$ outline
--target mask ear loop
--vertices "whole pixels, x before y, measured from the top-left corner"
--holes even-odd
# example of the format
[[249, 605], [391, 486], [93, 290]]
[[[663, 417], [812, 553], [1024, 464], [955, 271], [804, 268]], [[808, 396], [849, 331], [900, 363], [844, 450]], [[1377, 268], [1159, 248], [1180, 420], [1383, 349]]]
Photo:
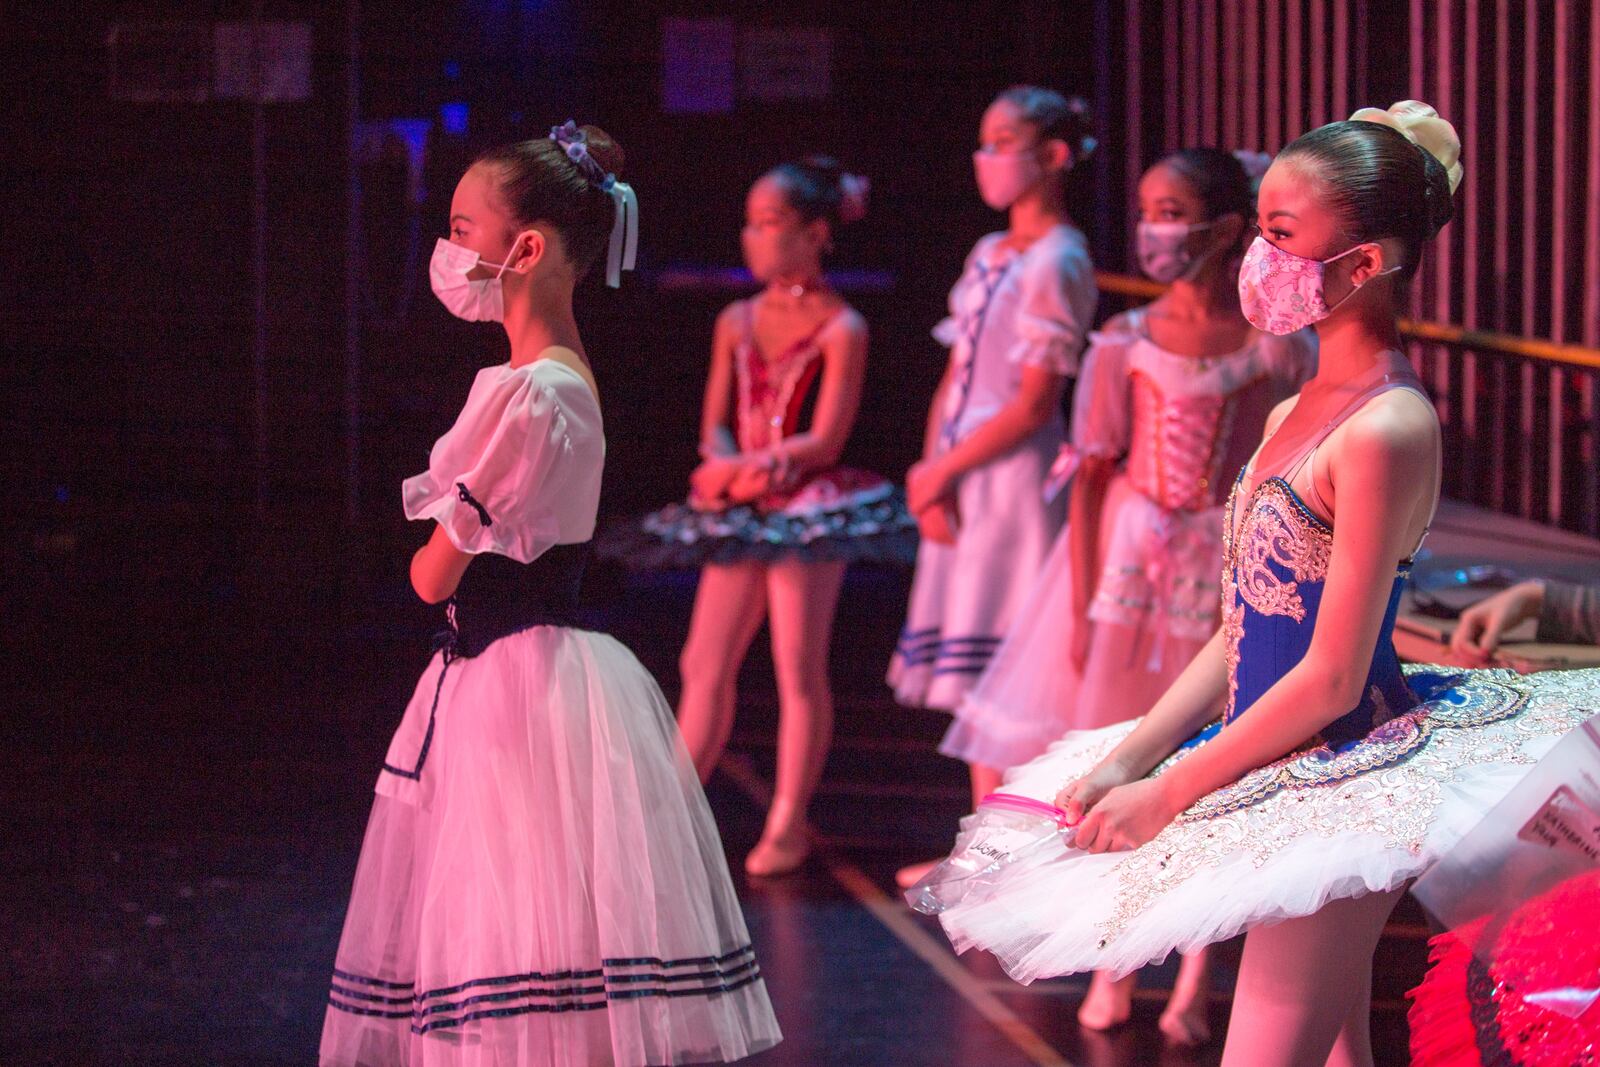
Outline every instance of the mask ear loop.
[[[1397, 265], [1381, 271], [1360, 283], [1352, 283], [1351, 291], [1344, 296], [1335, 304], [1326, 308], [1329, 314], [1352, 297], [1371, 280], [1396, 273], [1401, 270], [1401, 266]], [[1320, 262], [1323, 267], [1346, 257], [1361, 249], [1363, 245], [1358, 244], [1345, 252]], [[1324, 269], [1323, 275], [1325, 288], [1326, 273]]]
[[508, 253], [504, 262], [500, 264], [495, 276], [495, 280], [500, 280], [505, 271], [509, 268], [510, 264], [515, 257], [517, 248], [520, 243], [520, 234], [519, 234]]

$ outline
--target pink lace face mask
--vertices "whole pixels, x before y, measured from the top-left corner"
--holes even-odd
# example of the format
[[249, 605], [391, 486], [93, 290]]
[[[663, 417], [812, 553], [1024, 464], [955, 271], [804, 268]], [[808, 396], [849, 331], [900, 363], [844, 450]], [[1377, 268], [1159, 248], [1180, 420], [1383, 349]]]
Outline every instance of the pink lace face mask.
[[[1325, 319], [1337, 305], [1328, 306], [1325, 296], [1325, 266], [1348, 256], [1359, 249], [1360, 245], [1325, 260], [1304, 257], [1280, 249], [1258, 234], [1247, 251], [1240, 266], [1238, 287], [1242, 311], [1249, 322], [1257, 328], [1276, 335], [1286, 335]], [[1359, 284], [1338, 302], [1342, 303], [1359, 289]], [[1400, 269], [1396, 267], [1381, 272], [1387, 274]]]

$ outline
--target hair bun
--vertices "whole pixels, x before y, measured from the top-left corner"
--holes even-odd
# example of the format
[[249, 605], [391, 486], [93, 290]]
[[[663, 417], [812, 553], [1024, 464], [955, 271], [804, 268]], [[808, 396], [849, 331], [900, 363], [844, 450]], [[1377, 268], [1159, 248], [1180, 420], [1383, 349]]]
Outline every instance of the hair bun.
[[861, 175], [846, 172], [839, 175], [840, 202], [838, 212], [840, 222], [844, 224], [852, 223], [864, 218], [867, 213], [870, 190], [870, 179]]
[[1452, 124], [1440, 116], [1433, 107], [1421, 101], [1405, 100], [1392, 105], [1389, 109], [1363, 108], [1353, 113], [1349, 121], [1367, 121], [1386, 125], [1400, 132], [1438, 163], [1447, 178], [1449, 193], [1453, 195], [1463, 176], [1460, 139]]
[[1258, 186], [1262, 179], [1273, 162], [1273, 156], [1269, 153], [1240, 149], [1230, 153], [1239, 163], [1253, 186]]
[[589, 154], [603, 170], [618, 179], [622, 179], [626, 158], [625, 154], [619, 143], [600, 127], [592, 125], [585, 125], [580, 128], [587, 138], [587, 149]]

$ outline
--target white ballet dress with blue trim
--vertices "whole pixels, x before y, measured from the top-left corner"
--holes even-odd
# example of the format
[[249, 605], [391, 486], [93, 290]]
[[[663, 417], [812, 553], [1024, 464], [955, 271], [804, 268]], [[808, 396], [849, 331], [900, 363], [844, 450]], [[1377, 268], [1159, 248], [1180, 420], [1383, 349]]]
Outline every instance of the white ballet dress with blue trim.
[[448, 610], [449, 625], [394, 736], [381, 771], [336, 959], [319, 1060], [340, 1067], [576, 1067], [597, 1064], [652, 1065], [734, 1061], [776, 1044], [780, 1036], [708, 805], [660, 689], [629, 651], [612, 637], [575, 627], [576, 591], [594, 526], [605, 447], [598, 404], [582, 376], [547, 358], [521, 367], [495, 366], [479, 373], [463, 413], [432, 450], [429, 470], [404, 483], [407, 517], [435, 520], [459, 550], [475, 555]]
[[[961, 476], [955, 489], [960, 528], [953, 546], [921, 541], [906, 620], [888, 671], [888, 682], [900, 704], [953, 711], [983, 672], [1025, 601], [1065, 519], [1066, 498], [1045, 499], [1044, 486], [1065, 437], [1064, 419], [1056, 412], [1041, 428], [1007, 452]], [[1025, 367], [1075, 376], [1099, 295], [1084, 236], [1073, 227], [1059, 224], [1021, 252], [1005, 242], [1003, 232], [979, 240], [949, 298], [950, 315], [935, 330], [935, 336], [951, 348], [938, 451], [946, 452], [984, 425], [1017, 396]]]

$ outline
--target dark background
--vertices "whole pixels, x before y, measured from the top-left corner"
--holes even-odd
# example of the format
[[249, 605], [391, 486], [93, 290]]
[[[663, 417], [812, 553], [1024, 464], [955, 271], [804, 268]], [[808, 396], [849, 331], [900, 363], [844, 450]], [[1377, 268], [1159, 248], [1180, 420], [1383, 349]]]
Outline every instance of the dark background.
[[[430, 620], [406, 586], [406, 562], [426, 531], [403, 521], [398, 490], [457, 412], [476, 369], [506, 356], [501, 332], [452, 320], [428, 291], [427, 262], [457, 177], [478, 150], [573, 118], [602, 125], [623, 144], [642, 209], [641, 269], [613, 293], [592, 278], [579, 297], [579, 318], [605, 400], [609, 456], [601, 519], [624, 517], [681, 496], [691, 467], [711, 322], [738, 289], [670, 281], [678, 269], [736, 267], [743, 192], [760, 172], [786, 158], [826, 151], [873, 180], [869, 218], [840, 234], [834, 265], [873, 330], [867, 390], [847, 460], [898, 478], [919, 451], [924, 413], [946, 356], [928, 335], [973, 240], [1003, 222], [976, 199], [969, 159], [982, 109], [1001, 88], [1029, 80], [1100, 99], [1111, 93], [1119, 43], [1104, 3], [641, 4], [467, 0], [362, 6], [355, 28], [360, 121], [432, 121], [420, 203], [409, 199], [398, 155], [351, 161], [348, 10], [344, 4], [273, 2], [8, 4], [0, 25], [0, 183], [6, 214], [0, 261], [0, 609], [4, 619], [0, 728], [9, 764], [0, 778], [0, 936], [6, 957], [2, 1063], [307, 1063], [376, 762], [423, 663]], [[108, 32], [117, 24], [192, 26], [251, 18], [310, 22], [315, 48], [312, 98], [262, 109], [262, 214], [256, 212], [254, 105], [244, 100], [139, 104], [112, 96]], [[670, 116], [661, 111], [660, 19], [670, 15], [833, 30], [832, 94], [820, 103], [738, 104], [727, 116]], [[904, 574], [855, 574], [835, 638], [835, 678], [843, 701], [874, 707], [903, 606]], [[641, 591], [603, 568], [590, 574], [590, 597], [670, 691], [693, 576]], [[1101, 268], [1126, 268], [1125, 156], [1159, 154], [1103, 122], [1100, 155], [1075, 176], [1071, 202]], [[942, 847], [950, 820], [939, 814], [902, 842], [903, 862]], [[950, 819], [961, 809], [960, 767], [932, 757], [933, 717], [912, 727], [949, 785]], [[461, 102], [471, 117], [464, 137], [443, 134], [440, 105]], [[770, 672], [757, 652], [741, 691], [771, 694]], [[347, 226], [352, 177], [360, 180], [359, 228]]]
[[[605, 126], [628, 150], [627, 175], [642, 196], [642, 270], [615, 293], [592, 280], [579, 299], [579, 315], [606, 399], [610, 451], [604, 514], [630, 514], [678, 496], [690, 469], [711, 321], [735, 290], [661, 287], [661, 270], [673, 265], [736, 266], [743, 191], [769, 165], [802, 154], [827, 151], [874, 180], [870, 217], [841, 235], [834, 267], [872, 271], [884, 283], [850, 294], [873, 326], [870, 378], [850, 460], [897, 477], [914, 457], [943, 352], [927, 337], [971, 242], [1002, 220], [976, 200], [968, 160], [982, 108], [1001, 87], [1028, 78], [1092, 96], [1091, 21], [1071, 5], [998, 3], [693, 5], [553, 2], [364, 3], [359, 19], [361, 121], [436, 117], [446, 101], [469, 104], [467, 135], [430, 137], [422, 204], [410, 204], [394, 158], [361, 164], [359, 369], [353, 393], [347, 375], [348, 33], [344, 5], [265, 2], [264, 19], [311, 22], [316, 49], [311, 100], [264, 106], [263, 316], [256, 317], [251, 102], [137, 103], [110, 97], [108, 31], [112, 24], [249, 20], [250, 3], [12, 4], [5, 20], [3, 186], [9, 213], [0, 304], [5, 396], [0, 476], [10, 488], [3, 589], [13, 636], [50, 634], [39, 654], [59, 668], [121, 671], [146, 658], [146, 636], [174, 643], [216, 641], [269, 615], [314, 627], [389, 594], [422, 531], [407, 529], [398, 507], [399, 480], [424, 468], [427, 445], [449, 424], [477, 367], [504, 356], [503, 336], [451, 320], [427, 289], [426, 264], [460, 170], [484, 146], [541, 133], [568, 116]], [[729, 15], [743, 22], [833, 29], [833, 93], [825, 103], [738, 104], [730, 116], [667, 116], [660, 108], [659, 15]], [[1095, 167], [1074, 193], [1086, 226], [1121, 234], [1120, 211], [1093, 217]], [[1120, 266], [1122, 238], [1097, 244], [1096, 260]], [[353, 404], [360, 436], [353, 467], [347, 452]], [[253, 353], [257, 323], [264, 332], [259, 381]]]

